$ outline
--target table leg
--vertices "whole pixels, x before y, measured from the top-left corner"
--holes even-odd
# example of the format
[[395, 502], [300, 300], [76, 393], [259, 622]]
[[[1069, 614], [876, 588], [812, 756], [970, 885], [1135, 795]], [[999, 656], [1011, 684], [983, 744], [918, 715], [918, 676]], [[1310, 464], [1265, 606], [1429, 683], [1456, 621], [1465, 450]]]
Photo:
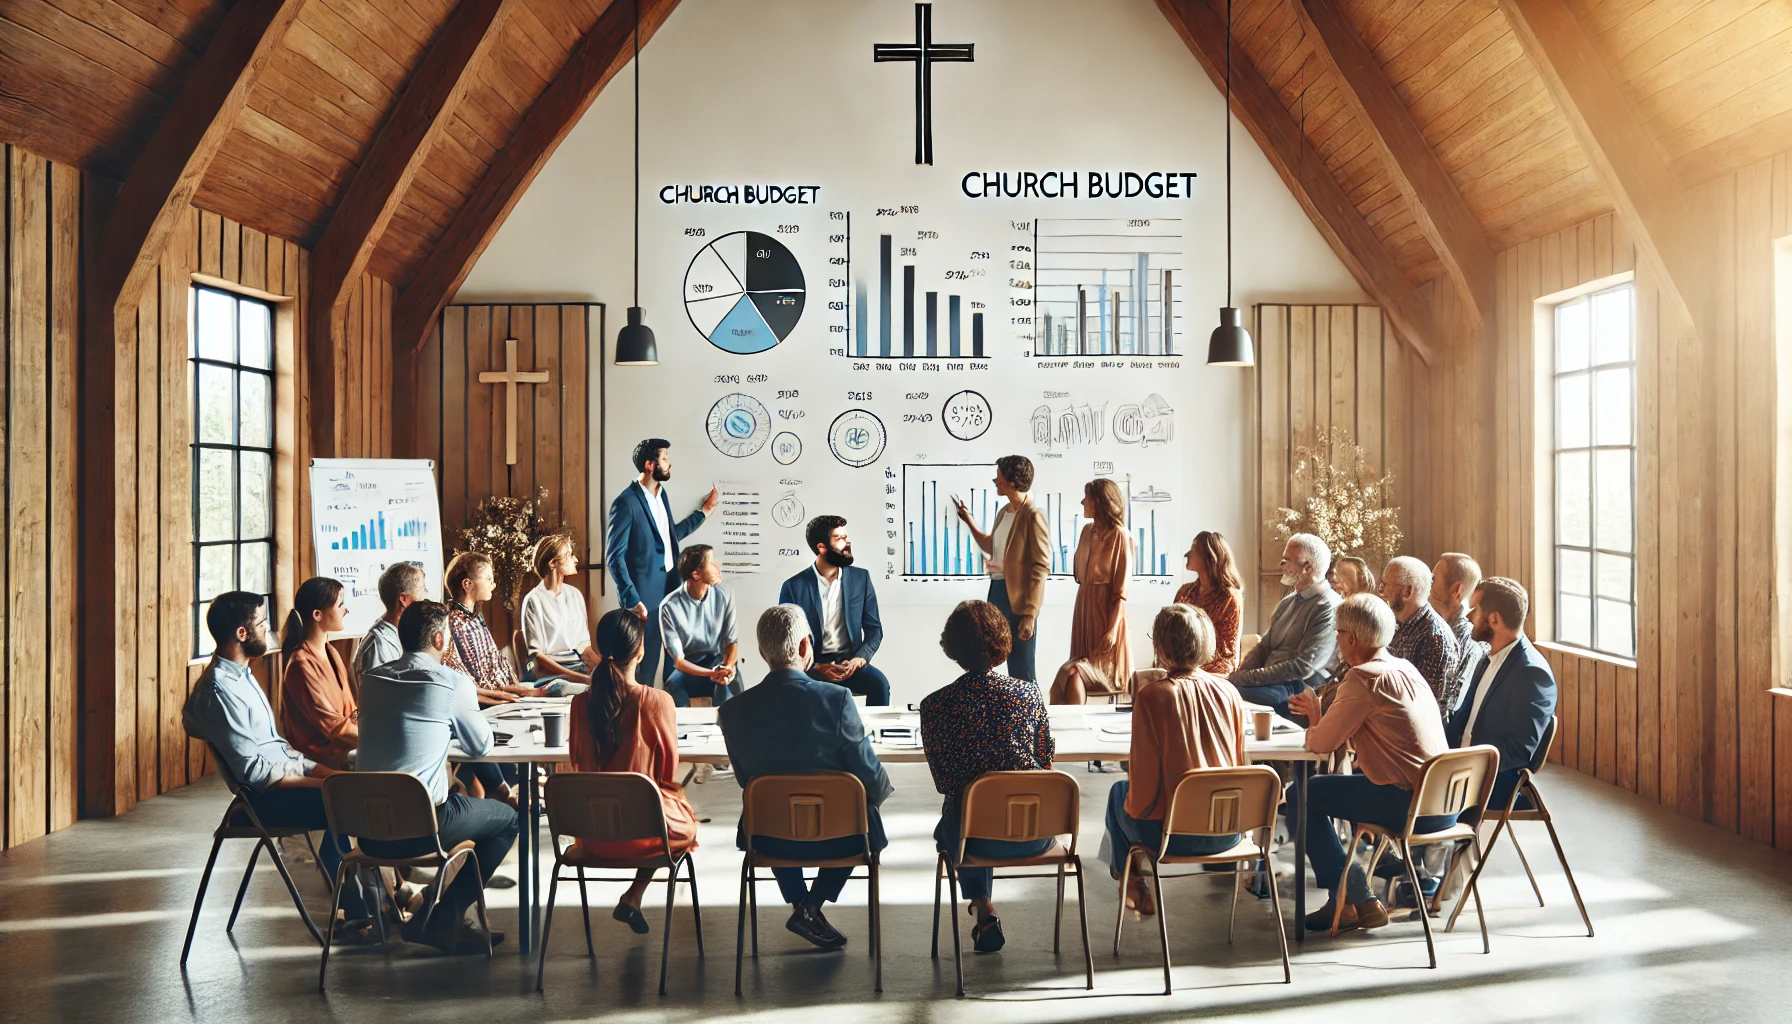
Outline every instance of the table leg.
[[531, 836], [531, 855], [529, 869], [532, 883], [531, 890], [533, 897], [531, 904], [531, 943], [539, 941], [541, 922], [543, 914], [540, 899], [542, 894], [539, 848], [541, 817], [541, 790], [534, 763], [528, 766], [530, 803], [529, 825]]
[[521, 955], [528, 956], [533, 946], [533, 881], [531, 867], [535, 859], [533, 848], [534, 834], [534, 801], [533, 797], [534, 773], [532, 764], [525, 762], [518, 765], [524, 777], [520, 781], [518, 796], [521, 802], [522, 812], [519, 818], [519, 831], [517, 843], [518, 861], [518, 929], [520, 933], [518, 945]]
[[1294, 935], [1297, 942], [1303, 942], [1305, 937], [1306, 901], [1305, 875], [1307, 860], [1307, 816], [1305, 810], [1309, 777], [1311, 773], [1311, 761], [1301, 760], [1294, 763], [1295, 784], [1297, 811], [1294, 824], [1295, 854], [1295, 864], [1292, 874], [1294, 885]]

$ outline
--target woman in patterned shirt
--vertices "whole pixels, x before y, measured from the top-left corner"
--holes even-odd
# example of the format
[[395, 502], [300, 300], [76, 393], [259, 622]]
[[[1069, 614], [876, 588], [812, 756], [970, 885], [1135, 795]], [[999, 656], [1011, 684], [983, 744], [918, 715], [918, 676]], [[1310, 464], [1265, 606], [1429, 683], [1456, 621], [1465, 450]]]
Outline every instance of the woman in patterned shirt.
[[1212, 659], [1202, 666], [1203, 671], [1225, 676], [1237, 668], [1240, 653], [1237, 648], [1240, 633], [1242, 581], [1236, 569], [1233, 555], [1223, 535], [1213, 531], [1203, 531], [1197, 534], [1186, 556], [1186, 568], [1198, 577], [1181, 587], [1174, 598], [1175, 603], [1193, 606], [1206, 612], [1215, 629], [1216, 643]]
[[[992, 672], [1009, 656], [1012, 641], [1006, 618], [994, 605], [983, 601], [964, 601], [950, 614], [940, 638], [943, 651], [965, 671], [957, 680], [927, 696], [920, 705], [922, 739], [936, 788], [944, 797], [941, 820], [934, 833], [938, 849], [951, 857], [957, 853], [962, 792], [977, 778], [988, 771], [1050, 769], [1054, 746], [1038, 685]], [[991, 898], [993, 870], [968, 868], [957, 871], [959, 882], [977, 922], [971, 935], [977, 952], [1000, 951], [1005, 940]], [[968, 854], [996, 858], [1037, 856], [1050, 848], [1053, 839], [1026, 842], [974, 839], [965, 843]]]
[[[481, 706], [514, 701], [519, 697], [545, 694], [545, 690], [519, 685], [511, 662], [498, 647], [485, 621], [476, 610], [479, 603], [491, 600], [495, 594], [495, 576], [491, 557], [480, 552], [460, 552], [450, 562], [445, 573], [449, 610], [450, 643], [443, 663], [474, 678]], [[489, 796], [516, 805], [518, 776], [516, 765], [487, 762], [467, 762], [456, 772], [473, 796]]]

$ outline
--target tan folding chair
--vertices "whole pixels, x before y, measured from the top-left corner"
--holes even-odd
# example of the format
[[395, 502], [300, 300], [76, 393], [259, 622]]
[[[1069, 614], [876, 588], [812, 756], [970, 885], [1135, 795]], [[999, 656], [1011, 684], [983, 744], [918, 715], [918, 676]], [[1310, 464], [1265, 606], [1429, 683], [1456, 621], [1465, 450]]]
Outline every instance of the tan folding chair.
[[[358, 847], [347, 854], [338, 869], [330, 919], [335, 919], [343, 879], [350, 870], [424, 867], [437, 869], [434, 896], [424, 913], [424, 928], [459, 870], [471, 867], [477, 878], [480, 871], [472, 840], [463, 841], [450, 850], [441, 848], [434, 802], [422, 780], [403, 772], [341, 772], [326, 777], [322, 787], [326, 816], [333, 834], [355, 838]], [[378, 857], [359, 848], [364, 841], [395, 842], [425, 838], [434, 839], [435, 850], [414, 857]], [[477, 904], [480, 923], [486, 932], [486, 953], [489, 959], [492, 952], [484, 889], [480, 883]], [[319, 989], [323, 991], [332, 939], [326, 935], [319, 977]]]
[[[1467, 810], [1486, 807], [1498, 764], [1498, 749], [1484, 744], [1439, 753], [1424, 764], [1418, 786], [1414, 790], [1405, 824], [1397, 833], [1372, 823], [1353, 823], [1346, 859], [1333, 899], [1334, 913], [1330, 935], [1338, 934], [1349, 870], [1361, 839], [1375, 841], [1368, 865], [1370, 873], [1390, 845], [1397, 846], [1406, 866], [1407, 879], [1415, 894], [1422, 892], [1411, 848], [1439, 843], [1470, 842], [1479, 861], [1482, 853], [1476, 827], [1459, 821], [1446, 829], [1425, 834], [1415, 831], [1418, 817], [1460, 815]], [[1485, 954], [1491, 952], [1482, 904], [1473, 879], [1466, 889], [1474, 898], [1480, 923]], [[1421, 911], [1420, 917], [1424, 930], [1431, 969], [1437, 967], [1437, 961], [1429, 913]]]
[[[555, 860], [540, 944], [536, 989], [543, 992], [543, 972], [559, 880], [578, 882], [588, 955], [595, 958], [585, 886], [587, 881], [610, 882], [633, 880], [636, 869], [667, 869], [667, 897], [659, 994], [665, 995], [668, 956], [677, 883], [685, 880], [690, 885], [696, 928], [698, 957], [705, 955], [693, 854], [689, 850], [673, 854], [659, 786], [642, 773], [570, 773], [553, 774], [547, 781], [546, 800], [550, 834], [555, 850]], [[643, 858], [602, 858], [591, 854], [576, 841], [561, 849], [559, 838], [603, 842], [658, 840], [659, 850]], [[586, 878], [587, 869], [630, 871], [626, 876]], [[577, 869], [572, 877], [561, 874], [565, 868]], [[678, 878], [681, 868], [689, 878]]]
[[1256, 646], [1261, 642], [1261, 634], [1254, 633], [1240, 635], [1236, 650], [1237, 657], [1241, 660]]
[[[1571, 871], [1550, 814], [1535, 784], [1535, 776], [1546, 763], [1558, 730], [1559, 718], [1552, 716], [1530, 763], [1520, 770], [1517, 783], [1503, 808], [1486, 809], [1479, 818], [1483, 822], [1491, 820], [1497, 822], [1485, 849], [1490, 855], [1503, 832], [1509, 836], [1529, 879], [1540, 907], [1545, 906], [1542, 893], [1518, 840], [1515, 829], [1508, 827], [1509, 823], [1521, 821], [1541, 821], [1546, 827], [1589, 937], [1594, 937], [1594, 927]], [[1452, 931], [1462, 911], [1466, 896], [1459, 901], [1446, 926], [1446, 932]], [[1469, 886], [1473, 887], [1485, 865], [1479, 860], [1469, 878]], [[1516, 806], [1521, 797], [1527, 798], [1531, 805], [1527, 810]]]
[[[742, 830], [747, 848], [743, 856], [737, 927], [735, 994], [741, 995], [741, 973], [747, 921], [751, 918], [753, 957], [758, 957], [756, 884], [774, 879], [758, 875], [758, 868], [796, 868], [867, 867], [867, 875], [851, 877], [867, 879], [870, 934], [869, 951], [874, 960], [874, 991], [882, 992], [881, 926], [878, 852], [872, 849], [867, 801], [863, 784], [856, 776], [841, 771], [809, 774], [761, 776], [750, 780], [743, 795]], [[861, 838], [864, 852], [830, 860], [773, 858], [753, 849], [756, 837], [812, 842], [851, 837]]]
[[[255, 839], [256, 844], [242, 877], [226, 930], [232, 933], [261, 851], [266, 849], [312, 937], [322, 945], [325, 940], [308, 911], [279, 852], [277, 839], [303, 834], [327, 886], [333, 881], [323, 869], [307, 829], [295, 826], [267, 826], [262, 822], [240, 787], [231, 779], [228, 770], [218, 772], [225, 780], [232, 797], [214, 834], [214, 842], [199, 885], [179, 962], [184, 967], [188, 960], [203, 902], [221, 846], [228, 839]], [[215, 764], [224, 764], [216, 749], [208, 743]]]
[[[936, 868], [932, 956], [938, 959], [941, 879], [949, 884], [957, 995], [965, 996], [960, 929], [957, 913], [958, 869], [1051, 866], [1053, 872], [1001, 876], [1005, 878], [1056, 877], [1057, 891], [1053, 952], [1060, 952], [1066, 872], [1075, 876], [1085, 960], [1086, 989], [1093, 990], [1093, 967], [1088, 937], [1084, 869], [1077, 851], [1081, 792], [1074, 778], [1062, 771], [1049, 770], [989, 771], [972, 782], [962, 794], [958, 845], [951, 854], [939, 853]], [[965, 854], [968, 839], [1029, 842], [1050, 838], [1053, 846], [1039, 855], [1016, 858], [989, 858]], [[1069, 836], [1068, 848], [1058, 841], [1058, 836]]]
[[519, 628], [512, 632], [512, 641], [510, 653], [515, 664], [519, 679], [526, 677], [531, 667], [531, 656], [523, 633]]
[[[1116, 923], [1114, 953], [1119, 956], [1126, 895], [1134, 852], [1141, 853], [1152, 861], [1166, 995], [1172, 993], [1171, 960], [1168, 947], [1167, 906], [1161, 890], [1162, 864], [1232, 864], [1235, 877], [1227, 942], [1234, 940], [1239, 892], [1247, 875], [1255, 874], [1254, 864], [1261, 861], [1269, 871], [1268, 885], [1273, 902], [1275, 931], [1280, 942], [1285, 983], [1291, 983], [1291, 968], [1272, 862], [1269, 855], [1281, 794], [1281, 783], [1275, 771], [1263, 765], [1198, 769], [1185, 772], [1173, 789], [1163, 826], [1163, 836], [1156, 851], [1134, 844], [1125, 859], [1120, 882], [1120, 908]], [[1233, 848], [1209, 855], [1178, 855], [1169, 853], [1170, 841], [1177, 836], [1225, 836], [1246, 833]]]

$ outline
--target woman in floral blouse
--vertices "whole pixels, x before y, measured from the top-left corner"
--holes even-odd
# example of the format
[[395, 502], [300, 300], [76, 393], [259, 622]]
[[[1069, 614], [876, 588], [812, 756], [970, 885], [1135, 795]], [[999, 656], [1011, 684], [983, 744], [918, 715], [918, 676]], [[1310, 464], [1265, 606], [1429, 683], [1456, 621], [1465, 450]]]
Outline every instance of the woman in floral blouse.
[[[519, 684], [512, 664], [499, 648], [484, 619], [477, 613], [477, 605], [496, 596], [493, 562], [487, 554], [463, 551], [450, 561], [444, 573], [448, 599], [450, 643], [443, 663], [474, 678], [481, 706], [514, 701], [520, 696], [541, 695], [547, 691]], [[474, 796], [484, 795], [516, 805], [518, 775], [515, 765], [486, 762], [467, 762], [456, 773]]]
[[[944, 797], [941, 820], [934, 833], [938, 849], [952, 857], [957, 851], [962, 793], [979, 776], [990, 771], [1050, 769], [1054, 747], [1038, 685], [991, 672], [1009, 656], [1012, 641], [1006, 618], [994, 605], [983, 601], [961, 602], [949, 616], [941, 636], [942, 650], [965, 671], [957, 680], [927, 696], [920, 705], [922, 739], [936, 788]], [[957, 871], [959, 882], [977, 922], [971, 935], [978, 952], [1000, 951], [1005, 940], [991, 898], [993, 870], [968, 868]], [[1024, 842], [976, 839], [966, 842], [967, 852], [980, 857], [1002, 858], [1036, 856], [1050, 848], [1052, 839]]]
[[1213, 657], [1201, 667], [1203, 671], [1225, 676], [1237, 668], [1241, 652], [1237, 650], [1240, 632], [1242, 581], [1236, 569], [1233, 555], [1225, 538], [1219, 532], [1203, 531], [1197, 534], [1186, 556], [1186, 568], [1196, 574], [1196, 579], [1181, 587], [1175, 597], [1175, 603], [1196, 607], [1207, 613], [1217, 635]]

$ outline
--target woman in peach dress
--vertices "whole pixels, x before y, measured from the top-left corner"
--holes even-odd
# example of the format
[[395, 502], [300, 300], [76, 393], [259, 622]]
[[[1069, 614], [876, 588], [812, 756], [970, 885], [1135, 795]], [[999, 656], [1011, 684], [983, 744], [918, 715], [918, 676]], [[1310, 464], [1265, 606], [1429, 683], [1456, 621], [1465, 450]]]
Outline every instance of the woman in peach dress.
[[[570, 715], [570, 757], [579, 772], [636, 772], [648, 776], [659, 785], [673, 856], [696, 847], [697, 819], [677, 779], [678, 760], [674, 702], [668, 693], [635, 683], [635, 671], [644, 654], [641, 621], [623, 610], [612, 610], [599, 619], [594, 642], [600, 661], [591, 674], [592, 689], [573, 698]], [[639, 909], [646, 889], [653, 880], [654, 870], [642, 867], [612, 913], [614, 919], [628, 924], [636, 933], [646, 934], [650, 927]], [[663, 853], [658, 838], [619, 842], [579, 841], [591, 856], [618, 860], [645, 859]]]
[[1133, 569], [1134, 545], [1124, 526], [1125, 503], [1118, 486], [1112, 479], [1098, 478], [1085, 485], [1082, 514], [1091, 521], [1082, 529], [1075, 555], [1074, 568], [1078, 589], [1073, 612], [1069, 662], [1059, 673], [1052, 691], [1052, 703], [1084, 704], [1089, 694], [1124, 692], [1132, 676], [1126, 617], [1127, 586]]

